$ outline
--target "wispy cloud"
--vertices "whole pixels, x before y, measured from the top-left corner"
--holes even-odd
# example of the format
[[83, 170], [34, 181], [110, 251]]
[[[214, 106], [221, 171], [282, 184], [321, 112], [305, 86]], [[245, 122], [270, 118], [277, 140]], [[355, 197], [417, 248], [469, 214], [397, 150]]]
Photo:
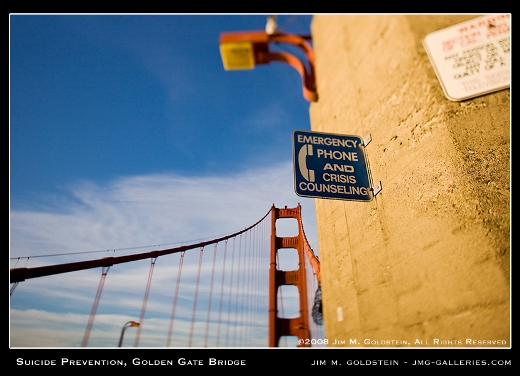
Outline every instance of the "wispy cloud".
[[71, 189], [76, 201], [67, 203], [46, 212], [23, 210], [12, 211], [10, 220], [11, 234], [11, 257], [117, 249], [140, 246], [168, 244], [218, 236], [233, 233], [254, 223], [267, 213], [271, 205], [295, 207], [301, 201], [306, 232], [312, 245], [316, 245], [311, 238], [315, 224], [313, 199], [296, 197], [293, 188], [291, 163], [284, 163], [275, 167], [249, 171], [238, 176], [187, 177], [164, 174], [121, 178], [105, 185], [81, 183]]

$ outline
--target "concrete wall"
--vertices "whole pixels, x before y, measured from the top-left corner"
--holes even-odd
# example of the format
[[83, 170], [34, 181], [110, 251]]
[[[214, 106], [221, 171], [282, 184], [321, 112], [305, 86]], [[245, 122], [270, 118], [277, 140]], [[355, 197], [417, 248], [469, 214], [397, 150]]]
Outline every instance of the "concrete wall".
[[[315, 198], [326, 337], [330, 346], [375, 347], [416, 346], [423, 347], [510, 347], [510, 89], [459, 102], [449, 101], [444, 94], [422, 43], [423, 38], [429, 33], [475, 17], [474, 15], [315, 15], [312, 24], [319, 101], [310, 105], [311, 130], [315, 131], [373, 137], [366, 150], [374, 183], [381, 180], [383, 189], [370, 203]], [[466, 343], [467, 339], [495, 343], [478, 342]]]

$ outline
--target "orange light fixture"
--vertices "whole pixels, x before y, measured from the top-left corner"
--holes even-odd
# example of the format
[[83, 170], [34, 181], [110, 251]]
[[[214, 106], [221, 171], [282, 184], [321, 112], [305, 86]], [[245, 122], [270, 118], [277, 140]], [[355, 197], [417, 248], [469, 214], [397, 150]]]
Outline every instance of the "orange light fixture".
[[[223, 64], [225, 70], [242, 70], [253, 69], [255, 65], [268, 64], [273, 61], [284, 62], [290, 65], [297, 70], [302, 78], [303, 85], [303, 95], [305, 99], [311, 102], [316, 102], [318, 98], [316, 87], [314, 65], [314, 55], [312, 47], [302, 36], [278, 32], [269, 34], [265, 31], [245, 31], [241, 32], [231, 32], [221, 33], [219, 41], [220, 51]], [[309, 68], [297, 57], [289, 53], [280, 51], [274, 52], [269, 50], [269, 43], [286, 43], [300, 48], [303, 52], [308, 61]]]

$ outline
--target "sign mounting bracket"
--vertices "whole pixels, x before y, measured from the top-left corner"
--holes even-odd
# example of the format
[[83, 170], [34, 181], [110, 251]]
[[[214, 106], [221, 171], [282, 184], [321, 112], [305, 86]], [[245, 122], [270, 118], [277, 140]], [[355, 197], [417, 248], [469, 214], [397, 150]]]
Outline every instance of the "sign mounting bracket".
[[380, 181], [372, 187], [373, 193], [374, 198], [382, 189], [382, 182]]

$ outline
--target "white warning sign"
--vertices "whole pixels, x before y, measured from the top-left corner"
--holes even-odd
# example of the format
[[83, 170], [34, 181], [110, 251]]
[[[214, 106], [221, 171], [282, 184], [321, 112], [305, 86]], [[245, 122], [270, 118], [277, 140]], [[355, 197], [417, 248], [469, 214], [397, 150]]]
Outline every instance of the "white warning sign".
[[461, 101], [510, 87], [510, 65], [511, 60], [510, 45], [510, 14], [497, 14], [478, 17], [456, 25], [430, 33], [424, 38], [423, 43], [446, 96], [450, 101]]

